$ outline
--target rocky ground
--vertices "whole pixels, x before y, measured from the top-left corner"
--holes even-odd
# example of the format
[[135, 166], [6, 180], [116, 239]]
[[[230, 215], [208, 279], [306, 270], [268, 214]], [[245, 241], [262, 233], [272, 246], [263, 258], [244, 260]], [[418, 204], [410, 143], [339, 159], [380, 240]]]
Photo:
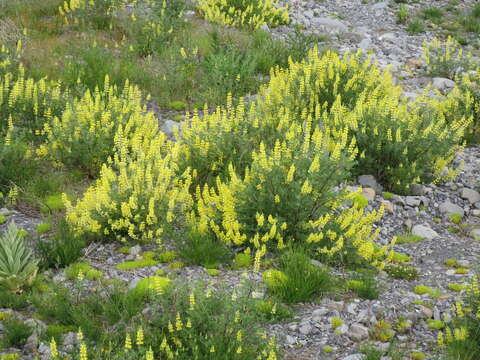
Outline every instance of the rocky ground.
[[[284, 323], [270, 325], [269, 332], [277, 335], [280, 343], [287, 351], [289, 359], [326, 359], [359, 360], [365, 358], [359, 351], [359, 344], [371, 339], [371, 330], [379, 320], [384, 320], [393, 326], [396, 336], [383, 342], [373, 339], [376, 346], [385, 349], [394, 344], [407, 355], [410, 351], [423, 351], [429, 360], [438, 356], [436, 342], [437, 331], [429, 328], [429, 320], [444, 320], [451, 316], [453, 303], [460, 293], [451, 289], [451, 284], [465, 283], [474, 275], [480, 251], [480, 163], [480, 148], [465, 148], [458, 156], [456, 162], [464, 165], [456, 180], [449, 183], [419, 185], [414, 196], [391, 196], [383, 192], [374, 179], [368, 176], [359, 179], [371, 208], [378, 208], [382, 203], [387, 211], [381, 223], [380, 244], [395, 236], [411, 232], [422, 237], [417, 243], [395, 245], [395, 250], [410, 257], [409, 265], [417, 269], [419, 278], [411, 281], [393, 278], [382, 272], [376, 277], [382, 291], [377, 300], [341, 297], [329, 297], [316, 304], [301, 304], [295, 308], [294, 318]], [[404, 25], [397, 25], [395, 12], [399, 5], [392, 1], [372, 2], [361, 0], [327, 0], [321, 1], [287, 0], [291, 8], [292, 25], [270, 30], [281, 37], [292, 31], [292, 26], [299, 26], [306, 32], [326, 34], [330, 37], [329, 45], [342, 51], [362, 49], [371, 53], [381, 66], [390, 65], [410, 96], [420, 92], [432, 80], [435, 86], [445, 91], [453, 85], [449, 79], [429, 79], [421, 71], [422, 42], [435, 36], [435, 28], [416, 36], [408, 35]], [[134, 285], [142, 278], [153, 275], [159, 270], [172, 271], [165, 264], [126, 272], [114, 269], [116, 264], [135, 258], [136, 252], [149, 249], [133, 247], [128, 254], [120, 254], [114, 245], [94, 244], [86, 250], [85, 260], [104, 273], [106, 278], [120, 278]], [[182, 281], [204, 280], [216, 284], [238, 285], [241, 271], [223, 270], [218, 277], [210, 277], [201, 266], [176, 269], [176, 278]], [[32, 231], [41, 220], [18, 211], [1, 208], [0, 213], [28, 231]], [[167, 119], [175, 114], [162, 114], [164, 130], [171, 133], [176, 122]], [[420, 284], [439, 290], [434, 294], [417, 294], [414, 290]], [[408, 5], [412, 12], [430, 5], [431, 1], [420, 1]], [[446, 259], [457, 259], [456, 266], [467, 270], [459, 274], [456, 268], [445, 264]], [[50, 275], [57, 281], [66, 282], [63, 270]], [[331, 317], [340, 317], [344, 323], [335, 329], [331, 325]], [[247, 272], [246, 277], [260, 283], [261, 276]], [[452, 221], [451, 213], [463, 215], [458, 223]], [[39, 344], [45, 355], [49, 352], [46, 344]], [[436, 6], [446, 5], [446, 0], [435, 1]], [[461, 7], [473, 1], [460, 1]], [[398, 330], [399, 321], [403, 323], [404, 329]], [[36, 339], [29, 339], [30, 346], [39, 346], [31, 343]], [[383, 360], [392, 358], [387, 355]]]

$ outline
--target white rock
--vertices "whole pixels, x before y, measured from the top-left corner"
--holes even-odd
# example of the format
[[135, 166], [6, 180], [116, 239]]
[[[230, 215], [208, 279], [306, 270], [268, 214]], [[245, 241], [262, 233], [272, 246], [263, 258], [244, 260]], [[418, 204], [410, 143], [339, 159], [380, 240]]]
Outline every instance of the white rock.
[[455, 86], [455, 82], [451, 80], [446, 78], [437, 77], [432, 79], [432, 86], [442, 91], [448, 90], [453, 88]]
[[351, 325], [349, 330], [348, 335], [352, 340], [356, 341], [360, 341], [368, 339], [369, 335], [369, 329], [364, 326], [357, 323], [355, 323]]
[[480, 201], [480, 193], [474, 190], [467, 188], [463, 188], [460, 194], [462, 198], [467, 200], [472, 204], [477, 202]]
[[420, 236], [427, 239], [433, 239], [438, 238], [439, 234], [429, 227], [425, 225], [415, 225], [412, 229], [412, 234], [415, 235]]
[[363, 354], [358, 353], [356, 354], [349, 355], [341, 359], [342, 360], [363, 360], [366, 356]]
[[342, 33], [347, 31], [348, 29], [347, 25], [346, 25], [341, 21], [340, 20], [327, 17], [319, 17], [317, 18], [313, 18], [312, 21], [313, 25], [318, 27], [319, 26], [323, 27], [327, 32], [334, 33]]
[[444, 213], [445, 214], [459, 214], [463, 217], [465, 213], [463, 209], [459, 206], [449, 201], [445, 201], [445, 202], [441, 204], [439, 208], [440, 212]]

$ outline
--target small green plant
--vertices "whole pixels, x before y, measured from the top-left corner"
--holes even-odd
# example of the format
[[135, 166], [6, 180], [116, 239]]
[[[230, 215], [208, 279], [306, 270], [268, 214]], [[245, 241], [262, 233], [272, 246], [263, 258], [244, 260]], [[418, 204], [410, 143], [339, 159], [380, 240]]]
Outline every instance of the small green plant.
[[396, 279], [403, 279], [411, 281], [417, 279], [418, 277], [418, 271], [416, 268], [406, 264], [387, 264], [384, 269], [385, 272], [390, 276]]
[[448, 289], [456, 292], [460, 292], [464, 290], [465, 289], [465, 285], [463, 284], [454, 283], [450, 283], [449, 285], [448, 283]]
[[444, 15], [442, 10], [440, 8], [434, 7], [428, 7], [421, 10], [421, 17], [426, 20], [430, 20], [432, 22], [436, 24], [439, 24], [442, 20]]
[[454, 258], [450, 258], [445, 260], [445, 265], [449, 266], [447, 267], [452, 267], [457, 268], [459, 266], [458, 261]]
[[411, 22], [410, 22], [407, 27], [406, 30], [409, 35], [416, 35], [425, 32], [425, 24], [420, 20], [415, 20]]
[[251, 252], [242, 252], [244, 253], [239, 253], [235, 254], [233, 267], [236, 269], [245, 268], [249, 268], [252, 264], [252, 257], [250, 253]]
[[329, 291], [333, 284], [329, 271], [325, 268], [320, 268], [310, 263], [310, 259], [304, 250], [299, 249], [288, 251], [280, 257], [280, 267], [281, 271], [270, 272], [270, 275], [265, 276], [267, 287], [272, 294], [287, 303], [305, 302], [312, 300], [315, 295], [319, 295]]
[[83, 250], [85, 246], [85, 241], [80, 237], [75, 235], [71, 230], [65, 220], [62, 220], [57, 223], [54, 235], [49, 239], [39, 239], [37, 243], [37, 248], [40, 254], [41, 260], [40, 264], [42, 268], [61, 268], [70, 265], [79, 259], [83, 254]]
[[2, 224], [6, 222], [6, 217], [2, 215], [0, 215], [0, 224]]
[[157, 260], [146, 258], [135, 261], [128, 261], [117, 264], [115, 267], [118, 270], [126, 271], [144, 267], [154, 266], [158, 264], [159, 263]]
[[159, 294], [164, 294], [169, 289], [172, 284], [171, 280], [165, 277], [157, 276], [153, 276], [142, 279], [138, 283], [133, 290], [140, 294], [144, 296], [150, 293], [158, 295]]
[[187, 234], [180, 237], [176, 244], [180, 256], [189, 263], [195, 265], [201, 265], [208, 268], [216, 268], [220, 264], [226, 262], [230, 259], [230, 253], [228, 248], [211, 233], [207, 233], [203, 234], [193, 229]]
[[206, 269], [205, 271], [208, 275], [212, 276], [216, 276], [220, 275], [220, 271], [217, 269]]
[[455, 274], [461, 275], [465, 275], [469, 273], [469, 270], [466, 268], [458, 268], [455, 270]]
[[186, 266], [185, 265], [183, 262], [179, 261], [174, 261], [176, 262], [172, 262], [167, 266], [171, 269], [180, 269]]
[[51, 223], [42, 223], [38, 225], [37, 225], [36, 229], [39, 234], [43, 234], [51, 231], [52, 227]]
[[407, 7], [405, 5], [401, 5], [398, 10], [397, 9], [396, 16], [397, 20], [396, 20], [398, 24], [403, 24], [407, 22], [409, 16], [409, 12]]
[[396, 195], [390, 192], [383, 192], [382, 195], [384, 198], [385, 199], [389, 200], [390, 199], [391, 199]]
[[349, 289], [354, 291], [361, 298], [373, 300], [378, 298], [380, 294], [380, 290], [377, 281], [376, 281], [374, 273], [366, 271], [362, 271], [354, 275], [353, 279], [348, 281], [346, 285]]
[[265, 301], [261, 301], [257, 303], [255, 307], [256, 311], [260, 313], [267, 320], [273, 320], [278, 321], [286, 319], [291, 317], [292, 313], [286, 306], [271, 300], [267, 300]]
[[173, 101], [168, 104], [168, 107], [174, 110], [179, 111], [186, 110], [186, 104], [184, 102], [180, 101]]
[[406, 235], [401, 235], [397, 237], [396, 245], [397, 244], [410, 244], [417, 243], [423, 240], [423, 237], [419, 236], [420, 235], [408, 234], [404, 234]]
[[[167, 251], [157, 255], [157, 258], [160, 263], [168, 263], [174, 260], [178, 257], [177, 253], [176, 253], [172, 251]], [[144, 256], [145, 258], [145, 253]]]
[[451, 222], [452, 222], [457, 225], [461, 223], [463, 217], [462, 214], [454, 213], [452, 213], [448, 215], [448, 216]]
[[344, 322], [341, 318], [337, 317], [334, 317], [330, 318], [330, 324], [333, 329], [337, 329], [338, 328], [344, 324]]
[[38, 269], [38, 260], [34, 259], [32, 251], [26, 246], [25, 237], [20, 234], [18, 229], [14, 222], [11, 222], [0, 238], [0, 287], [12, 291], [19, 291], [25, 286], [31, 285], [36, 276]]
[[414, 293], [419, 295], [430, 294], [433, 290], [433, 289], [427, 286], [423, 285], [416, 285], [414, 289]]
[[402, 253], [394, 252], [392, 259], [392, 262], [397, 263], [406, 263], [411, 261], [411, 257], [407, 255]]
[[47, 196], [44, 200], [43, 203], [40, 208], [40, 211], [43, 213], [55, 212], [60, 211], [64, 209], [63, 199], [62, 198], [62, 194], [55, 194]]
[[425, 360], [426, 358], [426, 357], [425, 353], [417, 351], [414, 351], [410, 353], [410, 358], [413, 360]]
[[392, 329], [392, 325], [384, 320], [379, 320], [374, 326], [372, 332], [373, 337], [378, 340], [383, 342], [387, 342], [391, 340], [395, 335], [395, 331]]
[[427, 323], [429, 328], [432, 329], [436, 330], [440, 330], [444, 328], [445, 326], [444, 322], [440, 320], [429, 319]]
[[19, 346], [23, 346], [28, 338], [32, 334], [32, 330], [29, 325], [15, 318], [11, 318], [3, 322], [4, 332], [2, 342], [5, 347]]

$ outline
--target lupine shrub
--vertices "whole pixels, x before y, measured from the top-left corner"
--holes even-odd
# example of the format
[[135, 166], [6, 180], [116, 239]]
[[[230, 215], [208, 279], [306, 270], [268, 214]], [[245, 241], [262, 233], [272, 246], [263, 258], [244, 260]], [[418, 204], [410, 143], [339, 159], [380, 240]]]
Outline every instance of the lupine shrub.
[[59, 83], [51, 82], [44, 79], [38, 81], [25, 77], [24, 67], [19, 64], [19, 69], [14, 72], [8, 72], [2, 76], [0, 72], [0, 134], [10, 133], [16, 136], [20, 134], [25, 136], [32, 141], [37, 138], [45, 123], [53, 117], [60, 115], [64, 108], [65, 102], [68, 98], [68, 93], [63, 92]]
[[79, 26], [92, 25], [98, 29], [108, 29], [112, 24], [115, 13], [122, 4], [123, 0], [65, 0], [62, 7], [61, 5], [59, 8], [60, 15], [63, 16], [65, 23]]
[[199, 0], [197, 7], [200, 12], [207, 20], [229, 26], [234, 26], [247, 27], [256, 29], [265, 24], [273, 27], [289, 23], [288, 7], [280, 7], [278, 0]]
[[431, 103], [426, 111], [421, 104], [408, 105], [400, 98], [401, 89], [393, 84], [391, 76], [388, 72], [383, 72], [369, 60], [363, 60], [360, 53], [342, 58], [330, 52], [320, 57], [317, 49], [312, 49], [307, 59], [302, 62], [290, 64], [288, 70], [279, 70], [273, 73], [269, 83], [259, 93], [264, 99], [258, 106], [258, 112], [277, 113], [283, 114], [301, 124], [310, 119], [313, 124], [312, 129], [319, 125], [331, 130], [333, 138], [342, 138], [346, 131], [356, 145], [355, 149], [358, 154], [352, 174], [357, 175], [367, 173], [372, 174], [389, 190], [399, 193], [408, 192], [411, 184], [425, 181], [438, 180], [445, 167], [453, 160], [453, 155], [469, 121], [465, 116], [451, 121], [446, 121], [441, 101]]
[[423, 46], [423, 58], [427, 66], [427, 73], [433, 77], [444, 77], [454, 80], [456, 76], [471, 69], [473, 65], [472, 54], [468, 53], [464, 54], [462, 47], [455, 39], [449, 36], [445, 42], [435, 38], [430, 42], [424, 41]]
[[478, 277], [474, 276], [471, 283], [466, 290], [466, 294], [455, 302], [454, 310], [454, 317], [451, 323], [447, 324], [444, 330], [438, 333], [438, 345], [445, 348], [446, 359], [451, 360], [455, 359], [470, 360], [474, 360], [480, 351], [480, 316], [480, 294]]
[[78, 235], [89, 234], [104, 240], [118, 240], [123, 241], [130, 240], [139, 242], [159, 239], [172, 231], [174, 224], [178, 224], [190, 205], [191, 198], [188, 194], [189, 176], [177, 176], [174, 162], [175, 150], [165, 156], [166, 144], [166, 138], [163, 132], [152, 138], [147, 134], [141, 132], [128, 139], [117, 135], [114, 140], [117, 145], [117, 150], [115, 154], [101, 169], [99, 179], [87, 190], [82, 198], [74, 205], [65, 197], [66, 211], [66, 219]]
[[252, 156], [253, 160], [244, 177], [240, 178], [230, 165], [230, 179], [226, 182], [217, 181], [216, 189], [205, 186], [203, 190], [197, 189], [197, 200], [198, 228], [203, 232], [213, 231], [224, 243], [237, 246], [251, 246], [256, 249], [271, 248], [283, 249], [289, 243], [307, 243], [315, 247], [319, 253], [327, 256], [338, 255], [344, 260], [353, 261], [357, 256], [378, 265], [380, 256], [385, 255], [385, 248], [376, 251], [372, 242], [376, 235], [372, 230], [372, 224], [382, 216], [383, 209], [366, 214], [363, 208], [354, 207], [344, 207], [344, 203], [356, 194], [333, 190], [334, 186], [348, 175], [349, 163], [348, 158], [341, 152], [347, 145], [341, 142], [334, 143], [318, 129], [312, 134], [299, 141], [289, 132], [286, 137], [292, 141], [277, 142], [273, 150], [268, 152], [262, 142], [259, 148]]
[[109, 85], [108, 75], [105, 80], [105, 90], [101, 92], [97, 90], [93, 93], [87, 91], [83, 97], [67, 105], [65, 110], [60, 117], [53, 117], [43, 128], [42, 133], [46, 138], [45, 143], [40, 146], [37, 153], [55, 162], [60, 166], [66, 166], [70, 168], [79, 168], [91, 177], [96, 177], [101, 167], [114, 152], [115, 142], [121, 137], [128, 139], [135, 137], [136, 131], [151, 139], [157, 130], [157, 123], [152, 112], [146, 113], [142, 103], [142, 96], [139, 89], [126, 83], [122, 91], [118, 91], [116, 87]]

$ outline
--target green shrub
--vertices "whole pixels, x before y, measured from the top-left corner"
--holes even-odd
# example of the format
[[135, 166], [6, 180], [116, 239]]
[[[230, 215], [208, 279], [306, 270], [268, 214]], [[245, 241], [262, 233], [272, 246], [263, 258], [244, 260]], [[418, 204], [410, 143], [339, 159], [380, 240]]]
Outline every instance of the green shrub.
[[430, 42], [424, 41], [423, 46], [423, 58], [427, 66], [427, 73], [433, 77], [443, 77], [455, 80], [457, 75], [461, 72], [466, 72], [472, 69], [474, 65], [471, 54], [465, 54], [461, 45], [452, 37], [448, 37], [445, 42], [440, 41], [439, 39], [435, 38]]
[[68, 104], [60, 117], [55, 117], [44, 126], [43, 133], [47, 140], [36, 152], [62, 166], [80, 169], [90, 177], [96, 177], [102, 166], [115, 153], [115, 147], [122, 137], [130, 139], [135, 137], [136, 132], [146, 135], [157, 132], [157, 123], [152, 113], [145, 114], [142, 104], [141, 94], [138, 88], [132, 87], [127, 83], [121, 92], [115, 87], [110, 87], [107, 74], [103, 93], [87, 91], [80, 99]]
[[32, 330], [29, 325], [15, 318], [11, 318], [3, 322], [4, 332], [2, 342], [5, 347], [22, 346], [25, 344], [29, 336], [32, 334]]
[[152, 276], [143, 279], [139, 281], [137, 285], [135, 286], [134, 290], [143, 296], [147, 296], [151, 293], [156, 295], [163, 294], [168, 291], [171, 286], [171, 280], [167, 278], [159, 276]]
[[39, 261], [34, 258], [33, 253], [27, 246], [24, 236], [21, 236], [17, 227], [14, 222], [11, 222], [0, 238], [0, 287], [13, 292], [20, 291], [23, 287], [31, 285], [36, 276], [38, 269], [37, 265]]
[[205, 234], [201, 234], [197, 229], [191, 229], [188, 233], [178, 237], [176, 244], [179, 254], [184, 260], [193, 265], [201, 265], [210, 268], [214, 268], [223, 263], [227, 262], [230, 257], [229, 249], [220, 241], [209, 233]]
[[425, 32], [425, 25], [422, 21], [417, 19], [418, 20], [411, 21], [408, 25], [406, 29], [407, 33], [410, 35], [416, 35]]
[[356, 274], [353, 278], [354, 279], [347, 282], [347, 287], [354, 291], [358, 296], [362, 298], [371, 300], [378, 299], [380, 293], [380, 289], [373, 273], [367, 271], [363, 271]]
[[49, 239], [39, 239], [37, 243], [37, 247], [39, 251], [41, 259], [41, 266], [44, 268], [61, 268], [71, 264], [78, 260], [83, 254], [83, 250], [86, 244], [83, 238], [78, 236], [75, 236], [68, 225], [64, 220], [60, 220], [56, 225], [55, 234]]
[[[159, 262], [163, 263], [167, 263], [172, 261], [176, 259], [178, 254], [172, 251], [167, 251], [157, 255], [157, 258]], [[144, 256], [145, 258], [145, 255]]]
[[333, 282], [327, 268], [320, 268], [310, 263], [310, 259], [306, 253], [300, 250], [296, 250], [287, 252], [280, 257], [280, 265], [281, 272], [276, 275], [273, 272], [270, 276], [266, 276], [266, 283], [269, 290], [275, 296], [287, 303], [307, 302], [312, 300], [317, 295], [324, 294], [332, 289]]
[[42, 224], [38, 224], [36, 228], [37, 232], [40, 234], [46, 233], [51, 231], [52, 227], [51, 223], [40, 223]]
[[189, 181], [188, 177], [176, 175], [172, 157], [177, 151], [173, 150], [169, 155], [163, 156], [166, 145], [166, 139], [164, 134], [160, 132], [154, 136], [150, 133], [144, 134], [137, 134], [132, 138], [117, 137], [118, 147], [111, 164], [104, 164], [99, 178], [84, 194], [75, 206], [65, 198], [67, 212], [66, 218], [76, 234], [80, 236], [89, 235], [104, 240], [147, 242], [160, 239], [171, 234], [177, 225], [179, 226], [184, 215], [188, 211], [191, 199], [188, 193]]
[[281, 7], [277, 0], [268, 0], [264, 1], [254, 0], [230, 0], [226, 1], [214, 0], [200, 0], [197, 6], [199, 10], [206, 19], [215, 22], [228, 26], [243, 26], [255, 29], [265, 24], [273, 26], [289, 23], [288, 11], [288, 7]]
[[406, 23], [409, 17], [409, 13], [408, 9], [405, 5], [401, 5], [397, 11], [396, 14], [396, 20], [397, 24], [402, 24]]

